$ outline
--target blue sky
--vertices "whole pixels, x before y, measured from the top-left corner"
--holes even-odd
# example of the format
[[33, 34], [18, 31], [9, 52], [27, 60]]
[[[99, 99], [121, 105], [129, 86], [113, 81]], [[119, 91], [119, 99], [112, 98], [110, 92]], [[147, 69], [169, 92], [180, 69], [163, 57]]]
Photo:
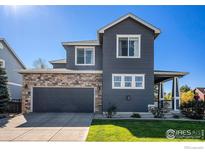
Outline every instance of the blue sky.
[[[65, 58], [65, 51], [61, 44], [62, 41], [67, 41], [96, 39], [96, 31], [103, 26], [123, 15], [130, 12], [151, 23], [162, 30], [161, 34], [155, 41], [155, 69], [170, 70], [183, 71], [191, 73], [180, 80], [181, 85], [187, 84], [193, 88], [196, 87], [205, 87], [205, 29], [205, 6], [0, 6], [0, 37], [4, 37], [15, 50], [18, 55], [29, 69], [33, 66], [33, 61], [40, 57], [47, 61], [55, 59]], [[170, 89], [170, 83], [166, 85], [166, 89]]]

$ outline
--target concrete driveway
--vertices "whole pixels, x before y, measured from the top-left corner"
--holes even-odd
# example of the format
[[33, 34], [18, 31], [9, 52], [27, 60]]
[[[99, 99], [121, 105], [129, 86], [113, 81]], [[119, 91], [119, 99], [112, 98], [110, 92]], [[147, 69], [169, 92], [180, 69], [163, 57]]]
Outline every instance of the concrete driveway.
[[87, 136], [92, 119], [93, 114], [75, 113], [31, 113], [29, 114], [23, 115], [19, 115], [13, 118], [8, 120], [4, 119], [5, 120], [0, 120], [0, 141], [85, 141], [85, 140]]

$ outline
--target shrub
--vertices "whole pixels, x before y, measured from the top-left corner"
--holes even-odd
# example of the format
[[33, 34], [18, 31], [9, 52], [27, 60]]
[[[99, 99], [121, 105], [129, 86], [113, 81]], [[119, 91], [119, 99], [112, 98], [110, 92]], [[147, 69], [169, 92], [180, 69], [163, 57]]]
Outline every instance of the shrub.
[[107, 118], [112, 118], [116, 113], [116, 111], [117, 107], [115, 105], [111, 105], [107, 110], [106, 114]]
[[190, 101], [181, 105], [181, 109], [183, 114], [187, 117], [194, 119], [203, 119], [205, 115], [205, 102], [203, 101], [199, 101], [193, 100], [195, 101]]
[[136, 113], [134, 113], [130, 116], [133, 118], [141, 118], [140, 114]]
[[190, 90], [191, 91], [183, 92], [181, 94], [181, 103], [183, 104], [194, 100], [194, 92]]
[[180, 118], [180, 116], [175, 114], [174, 113], [173, 118], [178, 119]]
[[163, 118], [164, 117], [164, 113], [163, 109], [156, 107], [152, 107], [154, 108], [150, 108], [150, 112], [154, 115], [154, 118]]

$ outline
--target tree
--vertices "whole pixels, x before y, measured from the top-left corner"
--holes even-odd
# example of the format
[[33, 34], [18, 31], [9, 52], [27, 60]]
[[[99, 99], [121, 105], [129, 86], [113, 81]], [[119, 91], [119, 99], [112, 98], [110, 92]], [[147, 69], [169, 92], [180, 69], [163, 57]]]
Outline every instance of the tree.
[[0, 67], [0, 113], [5, 113], [7, 110], [9, 99], [10, 101], [9, 94], [7, 84], [8, 80], [5, 69]]
[[46, 69], [47, 67], [46, 61], [44, 59], [38, 58], [39, 59], [35, 60], [33, 64], [34, 68], [39, 69]]
[[164, 96], [164, 100], [172, 100], [172, 93], [170, 92], [166, 94], [165, 92]]
[[187, 85], [183, 85], [182, 87], [181, 85], [180, 92], [187, 92], [191, 90], [191, 88]]
[[195, 95], [193, 91], [189, 90], [191, 91], [183, 92], [181, 94], [181, 101], [182, 105], [183, 103], [187, 103], [194, 100], [194, 95]]

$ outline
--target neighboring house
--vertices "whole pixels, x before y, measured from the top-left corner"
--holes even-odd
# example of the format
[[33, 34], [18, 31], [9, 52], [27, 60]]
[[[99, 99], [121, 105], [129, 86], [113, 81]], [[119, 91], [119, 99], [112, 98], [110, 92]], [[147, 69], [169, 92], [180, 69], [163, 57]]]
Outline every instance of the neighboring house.
[[199, 100], [205, 101], [205, 88], [200, 88], [202, 87], [198, 88], [200, 87], [197, 88], [193, 91], [198, 94], [199, 98]]
[[180, 104], [178, 78], [188, 74], [184, 72], [154, 70], [154, 41], [160, 33], [159, 29], [132, 14], [128, 14], [107, 25], [98, 30], [97, 35], [97, 40], [78, 41], [68, 42], [63, 42], [62, 44], [66, 51], [67, 55], [65, 59], [55, 60], [49, 62], [53, 65], [53, 69], [35, 70], [24, 70], [20, 72], [23, 76], [24, 81], [22, 97], [23, 99], [23, 111], [26, 112], [106, 112], [108, 108], [114, 105], [117, 107], [117, 112], [148, 112], [148, 105], [154, 104], [154, 85], [159, 85], [159, 105], [163, 107], [163, 82], [173, 80], [173, 93], [172, 107], [174, 111], [178, 110]]
[[21, 99], [22, 80], [22, 75], [17, 72], [21, 69], [25, 69], [25, 67], [23, 63], [21, 61], [17, 56], [14, 51], [9, 45], [4, 38], [0, 38], [0, 67], [1, 67], [5, 68], [8, 78], [8, 87], [11, 100], [12, 99]]

